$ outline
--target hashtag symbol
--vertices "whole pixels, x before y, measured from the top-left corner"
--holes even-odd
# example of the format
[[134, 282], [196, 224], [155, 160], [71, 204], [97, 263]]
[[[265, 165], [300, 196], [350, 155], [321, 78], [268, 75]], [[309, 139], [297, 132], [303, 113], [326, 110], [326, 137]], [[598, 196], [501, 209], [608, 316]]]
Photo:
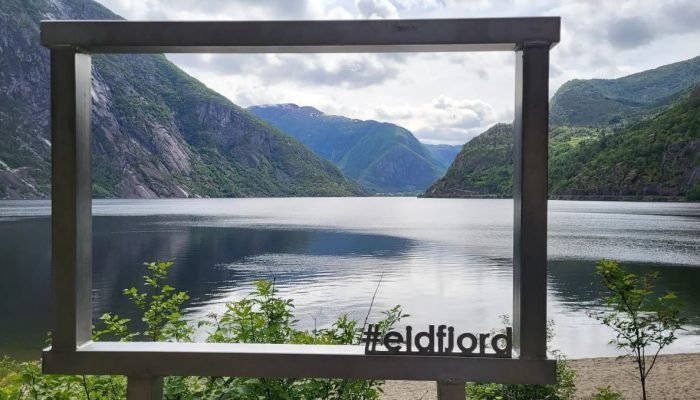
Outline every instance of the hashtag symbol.
[[375, 352], [377, 343], [380, 342], [380, 334], [378, 326], [373, 324], [369, 324], [366, 331], [363, 332], [363, 336], [361, 342], [365, 343], [365, 352], [366, 354]]

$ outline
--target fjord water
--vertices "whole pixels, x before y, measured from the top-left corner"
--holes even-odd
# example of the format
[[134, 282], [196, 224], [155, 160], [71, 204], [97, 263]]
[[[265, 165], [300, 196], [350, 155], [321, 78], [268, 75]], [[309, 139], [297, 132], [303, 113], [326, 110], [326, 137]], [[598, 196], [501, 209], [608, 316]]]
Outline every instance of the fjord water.
[[[381, 279], [370, 320], [381, 318], [381, 311], [399, 303], [411, 316], [404, 322], [420, 329], [428, 324], [451, 324], [460, 331], [485, 332], [503, 326], [499, 316], [512, 313], [512, 200], [385, 198], [280, 198], [272, 199], [104, 200], [94, 201], [93, 244], [94, 274], [94, 319], [108, 310], [127, 317], [135, 315], [120, 290], [140, 283], [144, 261], [174, 259], [171, 284], [188, 292], [192, 299], [187, 310], [188, 317], [197, 319], [224, 309], [224, 303], [245, 297], [256, 279], [273, 279], [281, 294], [294, 299], [300, 326], [307, 328], [328, 326], [341, 312], [363, 321], [376, 287]], [[556, 336], [553, 345], [571, 358], [617, 354], [615, 348], [607, 344], [612, 333], [587, 316], [587, 311], [599, 308], [600, 288], [593, 273], [595, 260], [606, 257], [620, 260], [634, 272], [658, 271], [663, 275], [658, 287], [676, 291], [685, 302], [690, 323], [670, 352], [699, 351], [700, 347], [700, 207], [699, 203], [549, 202], [548, 281], [549, 317], [554, 320]], [[0, 201], [0, 353], [24, 358], [37, 357], [50, 324], [50, 203], [34, 201]]]

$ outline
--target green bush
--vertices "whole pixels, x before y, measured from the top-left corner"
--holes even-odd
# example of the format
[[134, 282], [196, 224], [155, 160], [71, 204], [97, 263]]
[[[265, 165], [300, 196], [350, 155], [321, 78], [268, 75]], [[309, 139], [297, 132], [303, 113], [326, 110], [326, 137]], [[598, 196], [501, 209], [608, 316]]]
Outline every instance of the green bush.
[[[548, 348], [557, 360], [556, 383], [551, 385], [524, 384], [468, 383], [466, 385], [467, 399], [474, 400], [529, 400], [533, 399], [544, 400], [567, 400], [573, 398], [575, 391], [575, 371], [568, 365], [565, 357], [559, 350]], [[549, 344], [554, 336], [553, 327], [554, 323], [550, 321], [547, 328], [547, 340]], [[509, 324], [509, 318], [504, 315], [503, 320], [505, 324]]]
[[[137, 339], [153, 341], [192, 341], [195, 330], [200, 327], [208, 331], [207, 342], [224, 343], [278, 343], [344, 345], [360, 343], [361, 328], [356, 321], [343, 314], [328, 328], [309, 331], [297, 329], [293, 301], [279, 297], [273, 281], [258, 281], [252, 293], [241, 300], [227, 304], [226, 309], [222, 315], [211, 314], [205, 321], [194, 324], [183, 319], [181, 310], [183, 305], [189, 298], [185, 292], [180, 292], [165, 283], [172, 262], [146, 263], [148, 273], [144, 278], [144, 289], [130, 288], [123, 292], [140, 311], [145, 329], [141, 332], [132, 331], [130, 319], [107, 313], [100, 318], [102, 327], [94, 330], [94, 339], [108, 338], [112, 340], [131, 341]], [[277, 379], [221, 377], [166, 377], [164, 383], [164, 399], [194, 399], [268, 400], [277, 399], [379, 399], [383, 382], [375, 380], [327, 379]], [[71, 399], [100, 400], [123, 399], [126, 393], [126, 378], [118, 376], [62, 376], [42, 375], [39, 362], [18, 362], [4, 357], [0, 362], [0, 400], [43, 399], [67, 400]], [[386, 331], [407, 315], [397, 306], [384, 312], [384, 319], [378, 322], [381, 329]]]
[[567, 400], [573, 398], [575, 390], [574, 377], [575, 379], [575, 372], [567, 363], [565, 358], [560, 355], [557, 359], [556, 383], [552, 385], [520, 384], [497, 384], [493, 383], [485, 384], [468, 383], [466, 386], [467, 399], [474, 400], [529, 400], [533, 399], [548, 400]]

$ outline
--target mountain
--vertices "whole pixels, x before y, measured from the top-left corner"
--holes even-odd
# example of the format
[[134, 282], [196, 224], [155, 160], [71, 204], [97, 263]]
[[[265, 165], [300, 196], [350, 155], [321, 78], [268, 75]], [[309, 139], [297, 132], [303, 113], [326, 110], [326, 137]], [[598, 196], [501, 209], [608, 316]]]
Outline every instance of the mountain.
[[512, 190], [513, 140], [513, 128], [511, 124], [505, 124], [501, 123], [494, 126], [465, 144], [444, 176], [429, 187], [424, 194], [425, 197], [501, 197], [508, 196]]
[[[275, 196], [342, 196], [363, 194], [364, 190], [346, 177], [333, 165], [317, 156], [296, 140], [265, 123], [184, 73], [162, 55], [94, 55], [93, 60], [93, 190], [96, 197], [177, 197], [200, 196], [224, 197]], [[49, 73], [48, 51], [39, 45], [39, 20], [44, 19], [119, 19], [116, 15], [93, 0], [1, 0], [0, 5], [0, 198], [45, 198], [50, 196]]]
[[[551, 103], [549, 149], [549, 186], [551, 198], [579, 199], [682, 200], [700, 200], [700, 83], [692, 89], [688, 86], [700, 80], [700, 74], [694, 69], [700, 61], [700, 57], [682, 62], [614, 80], [595, 80], [596, 84], [588, 85], [589, 81], [572, 81], [564, 85], [555, 95]], [[513, 136], [512, 125], [498, 124], [465, 144], [443, 178], [435, 182], [423, 196], [429, 197], [512, 197], [512, 162]], [[574, 92], [572, 88], [577, 85], [592, 87], [603, 81], [607, 88], [615, 88], [619, 100], [623, 95], [638, 98], [638, 105], [645, 101], [647, 105], [615, 109], [610, 97], [601, 99], [596, 92], [577, 92], [579, 106], [571, 106], [566, 122], [571, 125], [557, 125], [554, 109], [561, 106], [562, 100]], [[596, 117], [600, 114], [609, 111], [620, 118], [612, 120]], [[588, 125], [583, 125], [585, 118], [590, 118]], [[672, 71], [683, 76], [673, 76]]]
[[584, 80], [578, 79], [569, 81], [562, 85], [553, 97], [550, 104], [550, 123], [554, 125], [593, 126], [602, 126], [636, 121], [655, 114], [661, 108], [679, 100], [679, 94], [690, 88], [700, 80], [700, 56], [616, 79], [596, 79]]
[[585, 198], [591, 196], [602, 198], [629, 198], [633, 199], [658, 198], [700, 200], [700, 84], [688, 97], [676, 103], [660, 114], [613, 135], [609, 135], [582, 148], [578, 149], [576, 153], [595, 154], [575, 175], [565, 180], [559, 180], [552, 188], [552, 193], [561, 198]]
[[406, 193], [423, 191], [444, 172], [445, 168], [408, 130], [393, 124], [368, 120], [367, 121], [326, 114], [313, 107], [303, 107], [293, 104], [250, 106], [249, 111], [279, 129], [298, 139], [317, 154], [339, 167], [344, 174], [372, 191], [386, 193]]
[[450, 166], [461, 149], [462, 145], [435, 144], [424, 144], [424, 145], [435, 159], [442, 165], [446, 168]]
[[[428, 197], [493, 197], [506, 198], [512, 196], [513, 148], [513, 125], [501, 123], [495, 125], [466, 144], [446, 173], [444, 177], [434, 183], [423, 196]], [[610, 129], [583, 127], [574, 127], [556, 126], [550, 128], [549, 147], [549, 182], [550, 190], [560, 182], [572, 178], [594, 155], [590, 147], [604, 137], [609, 137], [611, 133]]]

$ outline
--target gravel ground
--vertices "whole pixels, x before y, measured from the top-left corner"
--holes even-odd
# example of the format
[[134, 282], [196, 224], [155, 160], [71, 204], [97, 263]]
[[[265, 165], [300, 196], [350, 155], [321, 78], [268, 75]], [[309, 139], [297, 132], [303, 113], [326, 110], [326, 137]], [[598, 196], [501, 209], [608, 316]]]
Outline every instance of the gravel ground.
[[[700, 353], [685, 354], [661, 355], [648, 378], [647, 391], [649, 400], [700, 400]], [[623, 394], [624, 399], [642, 399], [635, 366], [630, 359], [602, 358], [587, 359], [569, 360], [570, 365], [576, 370], [576, 394], [575, 399], [592, 399], [598, 387], [610, 386]], [[384, 387], [383, 400], [437, 400], [435, 382], [387, 381]]]

